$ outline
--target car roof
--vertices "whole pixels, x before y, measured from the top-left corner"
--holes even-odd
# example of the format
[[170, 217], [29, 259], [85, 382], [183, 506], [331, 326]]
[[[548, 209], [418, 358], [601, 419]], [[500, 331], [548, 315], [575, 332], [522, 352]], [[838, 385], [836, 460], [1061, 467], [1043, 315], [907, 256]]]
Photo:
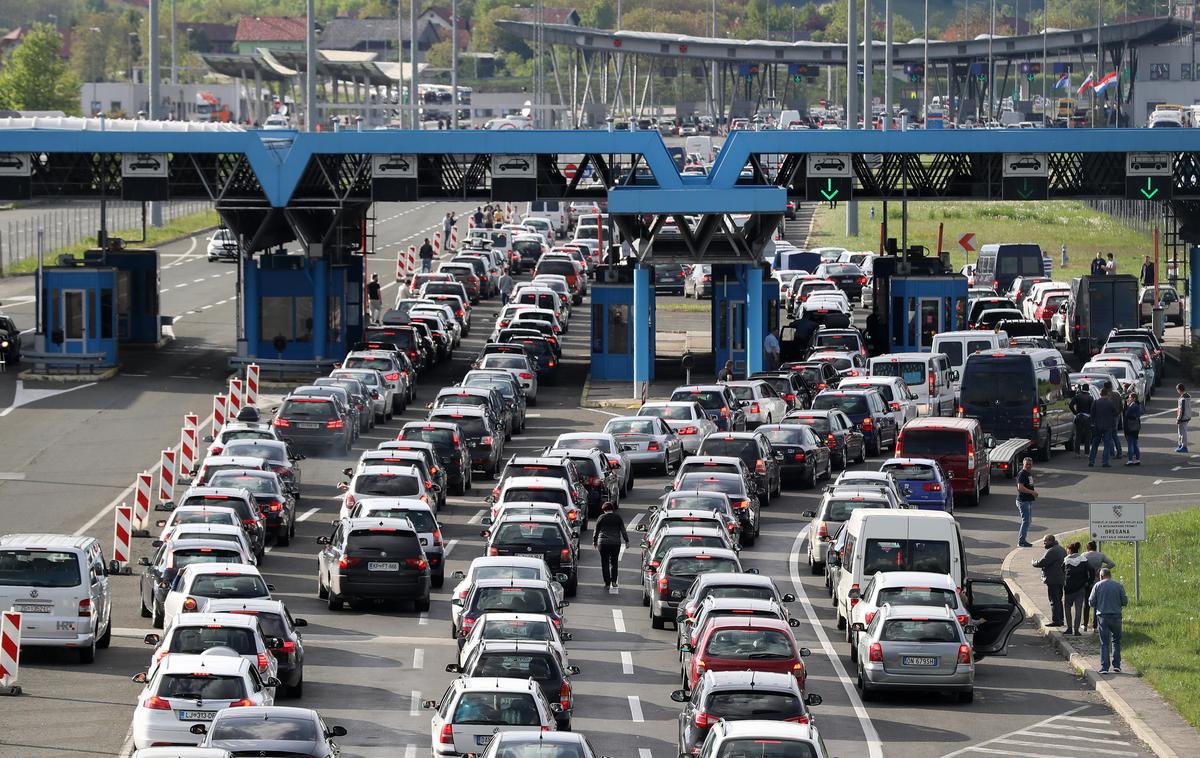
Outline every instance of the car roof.
[[674, 558], [692, 557], [698, 555], [709, 555], [713, 557], [726, 558], [737, 561], [738, 557], [737, 553], [731, 549], [715, 547], [699, 548], [685, 547], [681, 547], [670, 548], [662, 560], [662, 565], [664, 565]]
[[880, 465], [881, 467], [891, 465], [919, 465], [930, 466], [940, 471], [940, 466], [936, 460], [928, 458], [910, 457], [894, 457], [883, 461]]
[[420, 477], [420, 473], [415, 465], [365, 465], [360, 472], [356, 472], [356, 476], [372, 474], [373, 475], [398, 475]]
[[[192, 538], [194, 539], [174, 540], [167, 541], [171, 552], [187, 549], [193, 550], [205, 548], [218, 549], [225, 551], [240, 553], [241, 549], [240, 543], [216, 539]], [[233, 565], [231, 564], [199, 564], [203, 565]]]
[[217, 625], [231, 627], [244, 627], [258, 629], [258, 623], [255, 617], [247, 615], [242, 615], [226, 612], [208, 611], [210, 612], [180, 614], [164, 632], [164, 634], [182, 626], [200, 626]]
[[736, 456], [718, 455], [689, 455], [684, 459], [684, 463], [702, 463], [737, 464], [745, 465], [741, 458]]
[[165, 656], [158, 670], [160, 675], [175, 674], [189, 674], [204, 671], [220, 674], [239, 674], [249, 667], [249, 662], [240, 655], [209, 655], [172, 653]]
[[531, 679], [506, 678], [502, 677], [467, 677], [454, 680], [454, 684], [461, 689], [467, 691], [483, 690], [503, 692], [540, 692], [537, 683]]
[[948, 574], [943, 574], [935, 572], [907, 571], [891, 571], [887, 572], [878, 572], [874, 577], [875, 586], [896, 587], [934, 587], [957, 590], [956, 581]]
[[881, 610], [887, 618], [918, 618], [926, 618], [940, 620], [957, 620], [953, 609], [946, 606], [900, 605], [885, 604]]
[[486, 409], [479, 406], [451, 405], [445, 405], [428, 411], [430, 418], [483, 417], [486, 413]]
[[733, 573], [705, 573], [698, 576], [698, 580], [703, 584], [724, 584], [732, 586], [756, 586], [769, 587], [774, 590], [778, 589], [770, 577], [759, 574]]
[[725, 689], [760, 689], [792, 692], [799, 694], [800, 690], [799, 685], [794, 676], [786, 673], [749, 670], [743, 671], [706, 671], [704, 691], [708, 692]]
[[44, 533], [16, 533], [0, 536], [0, 545], [11, 548], [22, 547], [36, 547], [74, 549], [85, 549], [94, 541], [93, 537]]
[[748, 627], [784, 631], [791, 637], [790, 628], [786, 622], [779, 618], [759, 616], [747, 615], [743, 616], [719, 616], [709, 621], [709, 631], [724, 628]]
[[282, 600], [263, 598], [213, 598], [208, 600], [205, 608], [211, 613], [226, 613], [235, 614], [240, 610], [285, 615], [287, 609]]
[[[200, 574], [233, 574], [259, 576], [261, 579], [261, 573], [257, 567], [249, 564], [225, 563], [193, 563], [183, 567], [193, 576]], [[227, 542], [220, 544], [231, 544]]]
[[479, 579], [474, 582], [474, 588], [505, 587], [538, 588], [549, 590], [549, 580], [545, 579], [529, 578], [488, 578], [486, 579]]
[[496, 566], [536, 567], [549, 573], [549, 569], [543, 558], [539, 557], [511, 556], [480, 556], [473, 559], [470, 565], [469, 570], [481, 567]]
[[858, 489], [851, 485], [849, 486], [839, 487], [835, 486], [829, 491], [825, 493], [823, 499], [830, 499], [834, 497], [877, 501], [892, 502], [887, 496], [875, 490]]
[[482, 639], [477, 650], [485, 652], [544, 652], [548, 654], [555, 654], [554, 645], [547, 640], [516, 640], [494, 639]]
[[562, 489], [568, 489], [569, 485], [562, 479], [557, 477], [541, 476], [514, 476], [504, 480], [502, 488], [502, 492], [506, 490], [517, 486]]
[[924, 429], [946, 429], [958, 431], [970, 431], [979, 426], [978, 420], [971, 418], [945, 417], [919, 417], [906, 423], [901, 433], [913, 428]]
[[726, 738], [762, 738], [769, 739], [775, 737], [816, 743], [819, 739], [818, 733], [814, 725], [782, 721], [770, 721], [756, 720], [734, 721], [721, 720], [716, 727], [722, 730]]
[[399, 531], [407, 531], [415, 533], [415, 529], [407, 518], [385, 517], [373, 516], [375, 517], [357, 517], [344, 519], [343, 524], [347, 530], [366, 529], [373, 527], [389, 528]]
[[417, 498], [407, 497], [366, 497], [357, 499], [357, 505], [366, 508], [395, 509], [427, 511], [432, 512], [432, 507], [427, 503]]

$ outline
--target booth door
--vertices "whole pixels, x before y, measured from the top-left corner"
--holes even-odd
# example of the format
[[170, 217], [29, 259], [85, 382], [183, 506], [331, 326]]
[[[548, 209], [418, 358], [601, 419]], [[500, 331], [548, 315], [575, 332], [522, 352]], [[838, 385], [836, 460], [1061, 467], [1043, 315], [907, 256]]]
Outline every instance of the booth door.
[[744, 300], [723, 299], [717, 301], [716, 306], [719, 310], [717, 314], [717, 332], [715, 336], [715, 344], [716, 372], [720, 371], [726, 360], [733, 360], [735, 375], [744, 376], [746, 371], [746, 304]]
[[62, 297], [60, 301], [59, 326], [63, 335], [63, 351], [67, 353], [85, 353], [88, 336], [87, 327], [88, 322], [87, 313], [88, 298], [85, 290], [69, 290], [62, 290]]

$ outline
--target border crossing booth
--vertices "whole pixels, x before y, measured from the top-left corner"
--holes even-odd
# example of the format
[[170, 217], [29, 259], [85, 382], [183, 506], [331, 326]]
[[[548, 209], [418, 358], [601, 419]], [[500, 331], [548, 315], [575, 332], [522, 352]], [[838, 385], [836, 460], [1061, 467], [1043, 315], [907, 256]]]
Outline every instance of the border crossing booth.
[[779, 327], [779, 284], [761, 268], [743, 264], [714, 264], [712, 275], [713, 290], [711, 318], [714, 356], [714, 373], [719, 372], [727, 360], [733, 360], [735, 374], [742, 377], [763, 369], [763, 341], [768, 332]]
[[[647, 314], [635, 314], [635, 280], [634, 269], [626, 266], [601, 266], [597, 269], [595, 282], [591, 285], [591, 379], [602, 381], [635, 381], [635, 318], [648, 318], [649, 356], [647, 381], [654, 379], [654, 355], [655, 311], [653, 300], [649, 299], [650, 306]], [[647, 267], [648, 280], [653, 277], [653, 267]], [[652, 281], [649, 288], [653, 292]]]
[[162, 324], [160, 302], [160, 281], [158, 251], [151, 249], [123, 248], [118, 249], [109, 248], [106, 252], [95, 248], [84, 253], [84, 266], [110, 267], [116, 271], [116, 308], [118, 341], [122, 344], [158, 345], [162, 338]]
[[[118, 364], [118, 312], [117, 308], [119, 271], [111, 267], [87, 266], [56, 266], [43, 268], [38, 288], [42, 333], [38, 335], [36, 349], [39, 354], [67, 359], [72, 357], [95, 368], [110, 368]], [[36, 365], [38, 360], [30, 355], [30, 362]], [[71, 361], [55, 361], [61, 366]]]
[[961, 330], [965, 328], [967, 289], [967, 279], [960, 275], [942, 276], [892, 276], [890, 280], [889, 337], [891, 352], [928, 352], [931, 348], [933, 337], [940, 332]]

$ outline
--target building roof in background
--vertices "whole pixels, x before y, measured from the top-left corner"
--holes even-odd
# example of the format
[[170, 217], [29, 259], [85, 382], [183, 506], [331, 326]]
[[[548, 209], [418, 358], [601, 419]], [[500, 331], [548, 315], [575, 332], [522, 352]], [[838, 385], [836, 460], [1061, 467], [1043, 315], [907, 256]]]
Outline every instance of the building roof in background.
[[306, 37], [306, 26], [304, 17], [260, 17], [242, 16], [238, 21], [235, 38], [236, 42], [281, 41], [294, 41], [303, 42]]
[[360, 18], [337, 17], [330, 20], [323, 28], [318, 48], [350, 50], [366, 42], [386, 44], [393, 48], [399, 35], [401, 39], [407, 40], [410, 35], [410, 28], [407, 23], [398, 26], [396, 19], [382, 18]]
[[[571, 25], [577, 26], [582, 22], [579, 14], [574, 8], [555, 8], [547, 7], [543, 9], [544, 24]], [[517, 8], [516, 12], [519, 20], [531, 22], [535, 21], [535, 11], [531, 8]]]

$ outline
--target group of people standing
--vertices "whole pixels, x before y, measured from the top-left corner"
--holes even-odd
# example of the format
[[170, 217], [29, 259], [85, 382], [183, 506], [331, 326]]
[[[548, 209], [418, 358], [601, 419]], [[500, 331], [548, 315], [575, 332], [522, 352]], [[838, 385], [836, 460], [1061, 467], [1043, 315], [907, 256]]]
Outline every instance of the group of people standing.
[[488, 229], [495, 228], [500, 228], [505, 222], [505, 209], [501, 206], [488, 204], [481, 207], [477, 207], [471, 216], [475, 227]]
[[1049, 627], [1066, 627], [1066, 635], [1080, 636], [1089, 629], [1100, 634], [1100, 673], [1121, 673], [1121, 646], [1123, 609], [1129, 602], [1123, 585], [1112, 577], [1111, 570], [1117, 565], [1099, 550], [1096, 542], [1089, 541], [1085, 552], [1079, 542], [1074, 542], [1065, 549], [1052, 534], [1043, 538], [1044, 555], [1031, 563], [1042, 571], [1042, 580], [1046, 587], [1051, 608], [1051, 621]]
[[1097, 453], [1103, 445], [1101, 467], [1111, 467], [1110, 457], [1121, 458], [1124, 454], [1116, 433], [1119, 429], [1123, 431], [1129, 455], [1126, 461], [1127, 466], [1141, 465], [1139, 440], [1141, 421], [1144, 410], [1137, 392], [1132, 390], [1125, 398], [1113, 390], [1111, 382], [1106, 382], [1098, 398], [1093, 398], [1087, 387], [1080, 384], [1068, 407], [1075, 415], [1076, 439], [1088, 439], [1091, 443], [1088, 447], [1089, 467], [1094, 467]]

